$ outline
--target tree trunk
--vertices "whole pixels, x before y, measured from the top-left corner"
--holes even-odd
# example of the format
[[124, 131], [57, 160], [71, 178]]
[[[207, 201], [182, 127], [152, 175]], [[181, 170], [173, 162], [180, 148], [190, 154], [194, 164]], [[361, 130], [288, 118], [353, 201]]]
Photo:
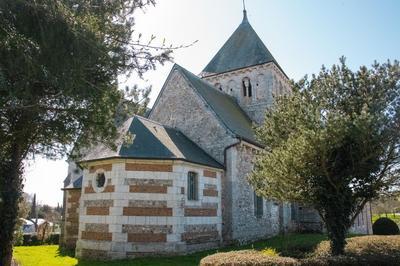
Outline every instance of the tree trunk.
[[346, 194], [345, 188], [341, 188], [340, 194], [337, 190], [332, 190], [321, 198], [321, 201], [324, 201], [324, 204], [320, 206], [322, 210], [323, 217], [326, 227], [328, 233], [328, 237], [330, 241], [330, 246], [331, 254], [335, 256], [344, 254], [346, 242], [346, 235], [351, 225], [352, 215], [354, 211], [354, 204], [352, 200], [351, 193], [349, 190]]
[[13, 241], [13, 237], [18, 217], [18, 205], [22, 189], [22, 176], [21, 153], [18, 144], [14, 143], [8, 153], [7, 151], [2, 154], [6, 158], [1, 158], [0, 167], [0, 265], [5, 266], [10, 266], [12, 261]]

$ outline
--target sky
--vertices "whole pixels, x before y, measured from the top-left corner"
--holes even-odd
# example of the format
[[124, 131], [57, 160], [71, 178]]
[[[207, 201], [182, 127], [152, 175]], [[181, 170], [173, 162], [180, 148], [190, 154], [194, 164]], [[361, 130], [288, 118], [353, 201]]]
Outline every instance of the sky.
[[[336, 63], [341, 56], [345, 56], [350, 67], [355, 70], [362, 65], [370, 66], [374, 61], [383, 62], [390, 60], [400, 59], [400, 1], [395, 0], [271, 0], [246, 0], [246, 7], [249, 21], [289, 78], [298, 80], [307, 74], [317, 73], [322, 65], [329, 66]], [[199, 74], [241, 22], [243, 15], [243, 5], [241, 0], [158, 0], [157, 5], [138, 12], [135, 17], [137, 33], [142, 33], [144, 40], [154, 34], [157, 38], [154, 44], [161, 43], [165, 37], [167, 44], [178, 46], [197, 42], [188, 48], [176, 50], [173, 55], [174, 61], [195, 74]], [[55, 206], [62, 203], [62, 182], [67, 174], [67, 165], [65, 160], [50, 161], [37, 156], [35, 160], [27, 161], [24, 191], [30, 194], [36, 193], [38, 202]], [[141, 86], [152, 85], [151, 104], [153, 104], [173, 64], [169, 63], [145, 74], [143, 81], [135, 77], [120, 79], [121, 86], [137, 84]]]

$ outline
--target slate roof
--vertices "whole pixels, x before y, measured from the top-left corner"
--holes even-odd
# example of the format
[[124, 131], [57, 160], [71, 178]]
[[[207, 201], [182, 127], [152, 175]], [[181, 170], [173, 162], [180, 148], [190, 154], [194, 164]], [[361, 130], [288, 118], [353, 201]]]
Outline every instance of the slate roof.
[[235, 98], [216, 89], [209, 83], [180, 66], [175, 64], [172, 71], [177, 70], [181, 73], [198, 93], [207, 103], [226, 127], [230, 130], [237, 136], [249, 141], [256, 142], [251, 120], [238, 104]]
[[72, 183], [70, 179], [68, 184], [66, 184], [64, 182], [64, 188], [68, 189], [77, 188], [81, 188], [82, 186], [82, 184], [83, 176], [81, 176], [75, 180]]
[[[164, 126], [158, 123], [139, 116], [134, 116], [126, 121], [120, 129], [121, 137], [116, 151], [104, 145], [96, 145], [91, 151], [81, 162], [110, 158], [154, 159], [177, 159], [217, 168], [224, 168], [221, 164], [216, 161], [203, 150], [178, 130]], [[133, 136], [133, 142], [129, 143], [123, 142], [121, 139], [129, 133]]]
[[259, 37], [250, 24], [247, 18], [246, 11], [244, 11], [243, 21], [205, 68], [202, 73], [206, 74], [214, 74], [221, 73], [233, 70], [269, 62], [273, 62], [280, 68], [278, 64], [270, 52]]

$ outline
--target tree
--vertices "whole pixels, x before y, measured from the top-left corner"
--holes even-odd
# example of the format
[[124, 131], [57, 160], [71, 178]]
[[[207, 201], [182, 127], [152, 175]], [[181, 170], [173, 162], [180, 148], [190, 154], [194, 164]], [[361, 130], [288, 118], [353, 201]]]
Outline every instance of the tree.
[[330, 70], [323, 67], [318, 75], [313, 75], [310, 80], [306, 77], [297, 83], [293, 83], [293, 93], [276, 99], [276, 104], [265, 116], [265, 123], [257, 129], [257, 137], [266, 147], [257, 157], [254, 170], [249, 177], [258, 194], [277, 200], [304, 203], [313, 206], [319, 213], [326, 227], [331, 244], [331, 251], [333, 255], [343, 254], [345, 245], [345, 234], [366, 203], [374, 198], [382, 191], [388, 190], [391, 186], [398, 185], [399, 179], [400, 109], [400, 73], [399, 62], [380, 64], [376, 63], [369, 69], [364, 66], [354, 73], [344, 64], [346, 59], [342, 58], [339, 65], [334, 65]]
[[30, 213], [29, 214], [29, 218], [33, 218], [31, 219], [37, 218], [37, 209], [36, 196], [36, 192], [33, 196], [31, 207]]
[[27, 193], [23, 193], [21, 198], [20, 199], [18, 207], [18, 217], [21, 218], [27, 219], [29, 215], [30, 209], [29, 199], [29, 195]]
[[0, 199], [0, 264], [7, 266], [11, 264], [12, 250], [12, 237], [18, 214], [18, 201], [21, 195], [23, 166], [24, 159], [37, 153], [54, 159], [66, 155], [70, 144], [75, 143], [74, 150], [99, 142], [114, 146], [113, 141], [117, 134], [114, 122], [117, 107], [124, 97], [124, 93], [118, 90], [117, 76], [135, 73], [140, 77], [147, 71], [171, 59], [172, 47], [168, 47], [163, 43], [158, 46], [152, 46], [153, 36], [148, 43], [143, 41], [141, 35], [134, 32], [134, 23], [135, 11], [154, 4], [154, 0], [121, 0], [117, 1], [95, 0], [2, 0], [0, 4]]

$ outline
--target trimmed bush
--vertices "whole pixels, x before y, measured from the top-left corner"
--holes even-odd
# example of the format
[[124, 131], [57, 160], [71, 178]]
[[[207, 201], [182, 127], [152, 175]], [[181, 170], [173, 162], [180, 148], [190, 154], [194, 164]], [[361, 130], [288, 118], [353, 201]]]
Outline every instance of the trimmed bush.
[[364, 236], [358, 237], [348, 238], [345, 250], [345, 256], [337, 257], [333, 257], [329, 255], [330, 245], [329, 241], [322, 241], [312, 255], [314, 256], [307, 260], [302, 261], [303, 265], [361, 265], [371, 266], [382, 265], [399, 265], [400, 257], [400, 236]]
[[[325, 241], [321, 242], [313, 253], [309, 254], [309, 257], [304, 259], [297, 259], [286, 257], [281, 257], [271, 249], [267, 249], [259, 251], [252, 250], [232, 252], [220, 253], [215, 254], [202, 259], [200, 263], [201, 266], [250, 266], [273, 265], [320, 266], [346, 266], [375, 266], [380, 265], [391, 266], [400, 265], [400, 236], [364, 236], [358, 237], [348, 238], [344, 256], [330, 256], [330, 241]], [[264, 254], [271, 254], [269, 257]]]
[[399, 228], [396, 223], [392, 220], [388, 218], [382, 217], [375, 221], [372, 228], [373, 230], [373, 234], [376, 235], [398, 235], [399, 233]]
[[292, 258], [275, 256], [269, 256], [265, 255], [261, 252], [250, 250], [245, 250], [243, 251], [229, 252], [221, 253], [217, 253], [213, 255], [203, 258], [200, 262], [200, 266], [268, 266], [272, 265], [287, 266], [298, 265], [296, 260]]

